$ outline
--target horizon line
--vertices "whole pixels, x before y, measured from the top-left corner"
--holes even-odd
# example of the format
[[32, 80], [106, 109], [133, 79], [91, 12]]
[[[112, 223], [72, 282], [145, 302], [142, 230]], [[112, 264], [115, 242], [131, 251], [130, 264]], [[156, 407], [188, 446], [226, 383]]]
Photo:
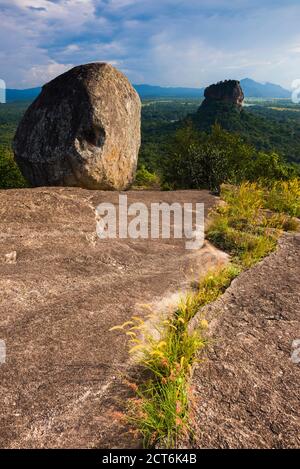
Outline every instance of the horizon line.
[[[198, 86], [184, 85], [175, 85], [151, 84], [143, 82], [144, 83], [134, 83], [129, 80], [133, 86], [146, 86], [173, 89], [177, 88], [181, 89], [202, 90], [211, 85], [205, 85], [197, 87]], [[261, 85], [268, 85], [268, 84], [277, 86], [281, 87], [284, 91], [291, 91], [291, 88], [287, 88], [281, 84], [275, 83], [269, 81], [265, 81], [261, 82], [248, 77], [246, 77], [239, 80], [237, 79], [231, 79], [241, 82], [245, 80], [250, 80]], [[41, 88], [47, 83], [44, 84], [33, 86], [26, 88], [7, 87], [7, 90], [23, 91], [36, 89]], [[210, 84], [220, 83], [216, 81]], [[225, 79], [220, 81], [225, 81]], [[52, 78], [55, 79], [56, 77]]]

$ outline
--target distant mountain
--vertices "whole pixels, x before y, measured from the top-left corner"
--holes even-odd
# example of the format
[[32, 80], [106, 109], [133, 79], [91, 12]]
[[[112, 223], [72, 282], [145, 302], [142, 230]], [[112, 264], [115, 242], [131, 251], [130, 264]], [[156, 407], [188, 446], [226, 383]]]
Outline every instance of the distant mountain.
[[[173, 97], [178, 98], [203, 98], [205, 88], [162, 87], [143, 84], [144, 85], [133, 85], [142, 99], [153, 98], [158, 97], [162, 98], [164, 97], [169, 98]], [[268, 83], [263, 84], [248, 78], [246, 78], [240, 81], [245, 97], [262, 98], [285, 98], [287, 99], [291, 97], [291, 92], [283, 88], [279, 85]]]
[[247, 78], [240, 81], [245, 97], [264, 98], [287, 98], [287, 99], [291, 97], [291, 92], [283, 88], [279, 85], [268, 83], [262, 84], [248, 78]]
[[162, 97], [171, 98], [202, 98], [204, 95], [204, 88], [196, 88], [174, 87], [163, 87], [144, 84], [139, 85], [133, 85], [136, 90], [142, 99]]
[[[155, 86], [144, 84], [139, 85], [133, 85], [136, 90], [142, 99], [161, 98], [197, 98], [201, 99], [203, 97], [204, 89], [177, 87], [165, 87]], [[42, 88], [34, 88], [30, 89], [19, 90], [15, 89], [7, 89], [7, 94], [6, 96], [7, 102], [22, 101], [32, 100], [36, 98], [40, 92]]]
[[34, 88], [21, 90], [15, 89], [7, 89], [6, 94], [6, 98], [7, 102], [22, 101], [31, 101], [35, 99], [37, 97], [41, 90], [40, 86], [39, 88]]
[[[203, 98], [204, 94], [204, 88], [171, 87], [164, 87], [145, 84], [141, 84], [137, 85], [133, 85], [142, 99], [161, 98]], [[245, 97], [262, 98], [290, 98], [291, 92], [278, 85], [270, 83], [261, 84], [251, 79], [247, 78], [240, 81]], [[40, 86], [39, 88], [26, 89], [22, 90], [12, 89], [7, 89], [7, 102], [22, 101], [31, 101], [37, 97], [41, 90]]]

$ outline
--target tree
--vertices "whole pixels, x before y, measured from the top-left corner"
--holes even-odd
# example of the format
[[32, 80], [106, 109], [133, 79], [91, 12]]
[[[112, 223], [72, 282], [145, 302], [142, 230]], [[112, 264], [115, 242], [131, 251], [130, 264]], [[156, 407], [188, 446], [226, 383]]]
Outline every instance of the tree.
[[189, 121], [186, 126], [177, 131], [169, 150], [169, 163], [165, 173], [165, 178], [168, 183], [172, 183], [174, 188], [188, 188], [195, 189], [206, 188], [214, 192], [219, 193], [221, 184], [227, 182], [237, 184], [245, 180], [254, 181], [261, 179], [273, 180], [286, 179], [295, 176], [296, 170], [290, 165], [286, 164], [280, 156], [274, 152], [270, 153], [259, 152], [255, 148], [244, 141], [242, 137], [237, 134], [226, 131], [217, 124], [213, 125], [210, 133], [197, 131]]
[[0, 147], [0, 188], [2, 189], [19, 188], [28, 186], [13, 158], [12, 153], [10, 149], [4, 147]]

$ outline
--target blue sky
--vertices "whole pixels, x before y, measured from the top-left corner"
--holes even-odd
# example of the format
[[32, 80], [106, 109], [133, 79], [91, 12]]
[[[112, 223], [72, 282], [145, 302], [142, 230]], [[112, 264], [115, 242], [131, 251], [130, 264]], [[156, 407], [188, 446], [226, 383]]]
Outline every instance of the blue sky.
[[221, 79], [250, 77], [262, 82], [271, 81], [289, 88], [293, 80], [300, 78], [300, 0], [58, 0], [0, 0], [1, 27], [0, 32], [0, 77], [6, 81], [8, 87], [26, 88], [40, 85], [75, 65], [95, 61], [108, 61], [124, 72], [132, 82], [155, 84], [166, 86], [184, 86], [201, 87]]

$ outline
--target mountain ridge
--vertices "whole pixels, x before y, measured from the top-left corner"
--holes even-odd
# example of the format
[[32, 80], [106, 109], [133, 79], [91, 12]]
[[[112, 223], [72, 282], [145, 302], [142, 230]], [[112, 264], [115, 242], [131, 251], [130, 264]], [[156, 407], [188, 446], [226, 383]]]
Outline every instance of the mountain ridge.
[[[136, 90], [142, 99], [153, 98], [203, 98], [205, 88], [177, 87], [165, 87], [157, 85], [141, 84], [134, 84], [133, 86]], [[264, 98], [287, 99], [291, 97], [291, 92], [279, 85], [267, 82], [268, 83], [260, 83], [248, 78], [246, 78], [239, 81], [242, 87], [246, 98]], [[7, 102], [24, 101], [35, 99], [41, 91], [41, 87], [35, 87], [37, 88], [21, 89], [7, 89]]]

